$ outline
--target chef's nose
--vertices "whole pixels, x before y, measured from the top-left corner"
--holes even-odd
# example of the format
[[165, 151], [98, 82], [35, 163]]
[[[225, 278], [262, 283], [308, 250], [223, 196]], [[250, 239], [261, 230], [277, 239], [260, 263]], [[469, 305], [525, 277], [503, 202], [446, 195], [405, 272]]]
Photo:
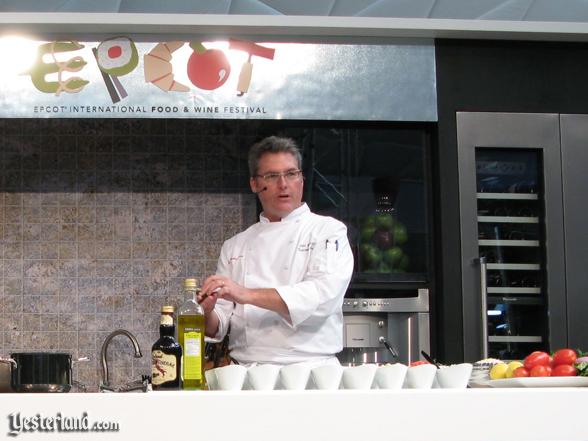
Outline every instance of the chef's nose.
[[288, 182], [285, 176], [286, 175], [281, 174], [278, 178], [277, 183], [278, 187], [283, 188], [287, 187], [287, 182]]

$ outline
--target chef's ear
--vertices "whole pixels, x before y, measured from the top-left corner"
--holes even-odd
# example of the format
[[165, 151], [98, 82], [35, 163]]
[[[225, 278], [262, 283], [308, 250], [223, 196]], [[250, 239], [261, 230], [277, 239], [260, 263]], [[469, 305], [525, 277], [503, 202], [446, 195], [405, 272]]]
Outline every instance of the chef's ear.
[[259, 190], [257, 181], [255, 177], [250, 177], [250, 182], [249, 180], [251, 190], [253, 193], [257, 193]]

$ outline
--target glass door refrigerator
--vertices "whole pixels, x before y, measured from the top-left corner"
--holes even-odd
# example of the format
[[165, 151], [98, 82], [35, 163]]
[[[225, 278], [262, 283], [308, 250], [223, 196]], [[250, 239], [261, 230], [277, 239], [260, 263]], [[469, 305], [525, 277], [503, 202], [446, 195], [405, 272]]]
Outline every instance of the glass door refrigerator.
[[558, 115], [542, 114], [464, 113], [457, 114], [460, 203], [463, 307], [464, 325], [464, 356], [466, 360], [474, 360], [490, 356], [502, 359], [520, 359], [535, 350], [549, 350], [564, 346], [566, 339], [566, 316], [562, 208], [562, 181]]

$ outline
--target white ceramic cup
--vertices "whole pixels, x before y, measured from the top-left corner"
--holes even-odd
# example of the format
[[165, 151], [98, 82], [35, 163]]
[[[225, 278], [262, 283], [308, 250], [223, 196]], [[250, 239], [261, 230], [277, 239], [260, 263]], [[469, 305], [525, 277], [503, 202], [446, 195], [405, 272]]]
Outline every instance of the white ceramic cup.
[[421, 364], [423, 365], [413, 366], [408, 368], [405, 379], [404, 386], [405, 388], [420, 389], [430, 389], [435, 379], [437, 369], [435, 365], [431, 364]]
[[221, 368], [211, 368], [213, 369], [206, 370], [204, 374], [205, 374], [206, 383], [209, 390], [215, 390], [219, 389], [218, 382], [216, 374], [216, 370]]
[[284, 366], [280, 370], [280, 383], [283, 388], [287, 390], [302, 390], [306, 389], [311, 370], [307, 363], [296, 363]]
[[378, 368], [377, 364], [366, 364], [362, 365], [345, 368], [342, 375], [342, 381], [344, 389], [371, 389], [374, 379], [375, 374]]
[[379, 389], [401, 389], [405, 379], [408, 368], [407, 366], [401, 363], [397, 363], [393, 364], [387, 364], [383, 366], [380, 366], [376, 372], [374, 383]]
[[326, 390], [335, 390], [339, 388], [343, 371], [343, 367], [336, 364], [329, 364], [316, 367], [311, 370], [311, 377], [317, 389]]
[[244, 366], [236, 365], [229, 365], [215, 369], [215, 372], [217, 381], [218, 389], [223, 390], [232, 390], [230, 391], [241, 390], [243, 387], [244, 381], [247, 374], [247, 370]]
[[468, 384], [472, 371], [473, 366], [469, 363], [463, 363], [442, 367], [436, 372], [436, 377], [440, 388], [466, 388]]
[[251, 367], [247, 370], [247, 380], [250, 387], [255, 390], [272, 390], [275, 388], [278, 378], [280, 370], [280, 366], [271, 364], [258, 364], [258, 365]]

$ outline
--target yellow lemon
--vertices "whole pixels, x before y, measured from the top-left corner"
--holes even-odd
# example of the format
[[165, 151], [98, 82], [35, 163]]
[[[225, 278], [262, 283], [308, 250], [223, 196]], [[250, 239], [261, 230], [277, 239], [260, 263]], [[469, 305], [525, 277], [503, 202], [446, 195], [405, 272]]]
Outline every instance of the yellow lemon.
[[523, 366], [523, 363], [519, 361], [512, 361], [507, 364], [508, 368], [506, 372], [506, 378], [510, 378], [513, 377], [514, 370], [518, 368]]
[[493, 366], [492, 367], [489, 373], [490, 379], [493, 380], [501, 379], [505, 378], [508, 367], [506, 363], [498, 363]]

